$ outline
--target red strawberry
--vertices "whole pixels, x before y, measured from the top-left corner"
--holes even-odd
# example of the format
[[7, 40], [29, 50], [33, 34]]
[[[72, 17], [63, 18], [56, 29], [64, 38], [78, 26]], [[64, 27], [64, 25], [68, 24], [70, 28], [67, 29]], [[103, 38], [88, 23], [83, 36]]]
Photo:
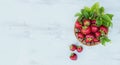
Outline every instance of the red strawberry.
[[77, 48], [77, 46], [73, 44], [71, 46], [70, 44], [70, 49], [71, 51], [75, 51]]
[[78, 38], [79, 38], [83, 39], [84, 37], [84, 35], [83, 34], [79, 32], [78, 34]]
[[91, 31], [94, 33], [98, 31], [98, 27], [94, 25], [91, 25]]
[[79, 24], [81, 23], [77, 20], [75, 24], [75, 26], [77, 29], [81, 29], [82, 28], [82, 24]]
[[101, 27], [100, 25], [100, 32], [107, 34], [108, 32], [108, 28], [102, 25]]
[[92, 41], [92, 39], [90, 38], [86, 38], [85, 42], [88, 43]]
[[99, 42], [99, 41], [96, 37], [95, 39], [94, 37], [93, 42]]
[[71, 53], [70, 58], [72, 60], [77, 60], [77, 55], [75, 53]]
[[85, 36], [87, 37], [85, 38], [92, 38], [93, 40], [94, 36], [93, 34], [89, 34]]
[[82, 34], [88, 35], [87, 34], [91, 33], [91, 28], [89, 27], [84, 26], [84, 28], [83, 26], [81, 30]]
[[91, 22], [89, 22], [91, 21], [86, 19], [84, 20], [83, 21], [84, 26], [89, 26]]
[[93, 34], [90, 34], [86, 35], [86, 43], [87, 43], [91, 42], [94, 38], [94, 35]]
[[91, 22], [92, 24], [96, 24], [96, 20], [91, 20]]
[[95, 35], [97, 37], [98, 37], [102, 34], [100, 32], [96, 32]]
[[83, 51], [83, 47], [81, 46], [77, 46], [77, 50], [79, 53]]

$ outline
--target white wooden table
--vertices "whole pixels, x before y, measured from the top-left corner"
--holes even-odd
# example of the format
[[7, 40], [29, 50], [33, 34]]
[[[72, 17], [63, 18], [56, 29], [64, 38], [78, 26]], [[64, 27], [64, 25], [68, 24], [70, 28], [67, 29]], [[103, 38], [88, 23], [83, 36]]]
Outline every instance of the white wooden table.
[[[0, 0], [0, 65], [120, 65], [120, 15], [120, 0]], [[69, 49], [69, 45], [73, 43], [75, 43], [79, 45], [82, 45], [77, 40], [74, 35], [73, 30], [75, 18], [76, 19], [73, 15], [85, 6], [90, 6], [94, 4], [96, 2], [100, 2], [101, 5], [105, 7], [105, 11], [109, 13], [113, 13], [114, 14], [113, 23], [114, 25], [109, 34], [109, 36], [112, 40], [112, 44], [108, 43], [105, 47], [101, 45], [99, 45], [91, 47], [85, 46], [83, 44], [84, 49], [82, 53], [78, 55], [78, 60], [76, 61], [72, 61], [68, 58], [71, 52]]]

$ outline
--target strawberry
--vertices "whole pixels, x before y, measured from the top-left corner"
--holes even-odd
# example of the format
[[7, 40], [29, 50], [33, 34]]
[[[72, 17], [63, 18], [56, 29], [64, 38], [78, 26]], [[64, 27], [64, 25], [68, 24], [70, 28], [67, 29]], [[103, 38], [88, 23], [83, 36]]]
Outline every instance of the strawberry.
[[77, 52], [79, 52], [79, 53], [83, 51], [83, 47], [81, 46], [77, 46]]
[[95, 39], [94, 37], [93, 42], [99, 42], [99, 41], [96, 37]]
[[89, 22], [91, 21], [86, 19], [84, 20], [83, 21], [84, 26], [89, 26], [91, 22]]
[[91, 28], [89, 27], [84, 26], [83, 28], [82, 26], [81, 33], [86, 35], [90, 33], [91, 33]]
[[70, 58], [72, 60], [77, 60], [77, 55], [75, 53], [71, 53]]
[[82, 24], [77, 20], [75, 24], [75, 26], [77, 29], [81, 29], [82, 28]]
[[92, 39], [90, 38], [86, 38], [85, 42], [87, 43], [92, 42]]
[[91, 22], [92, 24], [96, 24], [96, 20], [91, 20]]
[[96, 32], [95, 35], [96, 37], [100, 37], [101, 35], [101, 33], [100, 32]]
[[85, 39], [86, 43], [92, 42], [93, 38], [94, 40], [94, 35], [93, 34], [89, 34], [87, 35], [86, 36], [86, 41]]
[[77, 46], [73, 44], [71, 46], [70, 44], [70, 49], [71, 51], [75, 51], [77, 48]]
[[104, 33], [107, 34], [108, 32], [108, 28], [102, 25], [101, 27], [100, 25], [100, 31], [103, 35]]
[[94, 25], [91, 25], [91, 31], [94, 33], [98, 31], [98, 27]]
[[84, 37], [84, 36], [80, 31], [78, 34], [78, 38], [79, 38], [83, 39]]

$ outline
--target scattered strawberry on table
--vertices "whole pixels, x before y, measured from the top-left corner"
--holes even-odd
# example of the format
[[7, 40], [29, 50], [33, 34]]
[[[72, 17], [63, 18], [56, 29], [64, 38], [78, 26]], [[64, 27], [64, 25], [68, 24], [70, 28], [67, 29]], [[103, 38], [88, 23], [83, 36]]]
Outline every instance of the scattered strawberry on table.
[[83, 47], [82, 46], [74, 45], [76, 44], [71, 44], [70, 47], [70, 51], [72, 51], [71, 56], [70, 54], [70, 59], [73, 60], [77, 60], [77, 54], [73, 52], [76, 51], [79, 53], [81, 53], [83, 51]]
[[72, 60], [77, 60], [77, 55], [75, 53], [71, 53], [70, 58]]
[[74, 44], [72, 44], [71, 46], [70, 44], [70, 49], [71, 51], [75, 51], [77, 48], [78, 47]]
[[81, 53], [83, 51], [83, 47], [81, 46], [77, 46], [77, 52]]
[[82, 43], [88, 46], [92, 46], [100, 43], [103, 45], [107, 44], [106, 43], [106, 42], [110, 42], [111, 41], [108, 37], [109, 28], [113, 26], [112, 20], [113, 16], [112, 14], [105, 13], [104, 11], [104, 7], [100, 7], [98, 2], [94, 4], [91, 8], [87, 7], [84, 7], [84, 9], [81, 9], [81, 11], [75, 14], [77, 15], [74, 15], [78, 17], [75, 23], [75, 34], [78, 40]]

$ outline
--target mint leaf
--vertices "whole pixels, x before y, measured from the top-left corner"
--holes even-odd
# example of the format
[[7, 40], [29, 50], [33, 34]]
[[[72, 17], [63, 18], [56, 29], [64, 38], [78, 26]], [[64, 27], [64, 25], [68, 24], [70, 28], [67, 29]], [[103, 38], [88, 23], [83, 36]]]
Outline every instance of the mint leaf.
[[96, 22], [97, 26], [101, 26], [102, 24], [102, 22], [99, 17], [96, 19]]
[[112, 40], [108, 39], [108, 38], [107, 36], [105, 39], [106, 42], [110, 42]]
[[89, 7], [85, 6], [84, 9], [85, 10], [88, 12], [90, 12], [91, 9]]
[[105, 42], [104, 37], [100, 37], [101, 44], [104, 45], [105, 45]]
[[83, 17], [82, 13], [78, 18], [79, 23], [82, 19]]
[[94, 13], [95, 12], [91, 11], [89, 13], [89, 19], [94, 19]]
[[109, 24], [111, 23], [104, 20], [101, 20], [104, 22], [101, 24], [107, 27], [108, 27], [112, 26]]
[[99, 2], [95, 3], [91, 8], [91, 12], [92, 11], [98, 15], [100, 15], [99, 10]]
[[113, 23], [111, 22], [110, 21], [110, 26], [113, 27]]
[[99, 9], [99, 2], [96, 2], [91, 8], [92, 11], [95, 11]]
[[101, 15], [104, 14], [104, 7], [100, 7], [99, 10], [99, 12]]
[[75, 14], [76, 18], [77, 16], [81, 16], [83, 14], [77, 13]]
[[110, 17], [111, 21], [113, 17], [113, 14], [105, 14]]
[[103, 39], [101, 42], [103, 43], [101, 44], [105, 46], [106, 41]]
[[111, 21], [111, 18], [106, 14], [104, 15], [102, 15], [102, 17], [103, 25], [109, 27], [113, 25]]
[[89, 14], [88, 14], [87, 10], [83, 9], [81, 11], [83, 16], [87, 19], [89, 18]]
[[102, 45], [105, 45], [106, 42], [110, 42], [111, 40], [107, 38], [109, 37], [105, 36], [101, 36], [100, 39]]
[[107, 15], [102, 15], [102, 19], [106, 21], [107, 22], [111, 21], [110, 17]]

